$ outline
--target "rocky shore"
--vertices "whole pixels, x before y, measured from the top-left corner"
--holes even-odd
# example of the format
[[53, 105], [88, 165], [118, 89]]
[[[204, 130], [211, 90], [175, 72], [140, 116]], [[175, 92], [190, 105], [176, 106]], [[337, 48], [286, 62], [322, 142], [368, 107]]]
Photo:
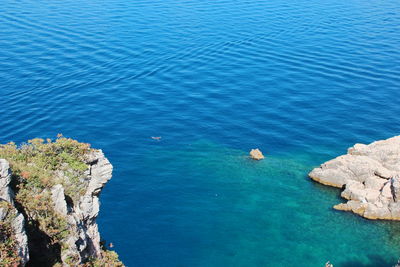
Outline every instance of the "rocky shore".
[[102, 244], [96, 221], [100, 208], [99, 195], [102, 189], [112, 175], [112, 166], [101, 150], [93, 149], [88, 145], [60, 136], [56, 141], [37, 139], [19, 147], [12, 143], [0, 146], [0, 192], [0, 229], [2, 236], [0, 242], [0, 252], [4, 266], [23, 266], [29, 262], [28, 266], [123, 266], [115, 252], [109, 250]]
[[353, 212], [363, 217], [371, 219], [400, 220], [400, 136], [396, 136], [385, 140], [374, 142], [368, 145], [362, 144], [356, 144], [348, 150], [347, 154], [338, 157], [323, 164], [319, 167], [314, 169], [309, 173], [309, 177], [315, 181], [327, 185], [344, 189], [340, 195], [347, 201], [334, 206], [335, 209]]

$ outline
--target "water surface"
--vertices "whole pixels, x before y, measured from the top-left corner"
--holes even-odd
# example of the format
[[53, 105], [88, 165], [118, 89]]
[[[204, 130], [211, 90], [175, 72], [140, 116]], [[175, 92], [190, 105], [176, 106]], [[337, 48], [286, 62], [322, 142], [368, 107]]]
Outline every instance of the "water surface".
[[[400, 24], [399, 3], [395, 1], [328, 0], [318, 1], [239, 0], [193, 1], [166, 0], [42, 1], [25, 0], [21, 1], [3, 0], [0, 6], [0, 143], [11, 141], [22, 142], [33, 137], [54, 137], [60, 132], [103, 149], [114, 165], [114, 176], [103, 192], [99, 225], [103, 237], [114, 244], [122, 260], [129, 266], [321, 266], [328, 260], [339, 266], [391, 266], [400, 255], [399, 228], [396, 223], [367, 221], [352, 214], [334, 211], [330, 208], [340, 201], [339, 191], [313, 183], [307, 177], [307, 173], [322, 162], [345, 152], [346, 148], [357, 142], [366, 143], [400, 134], [400, 92]], [[257, 146], [268, 156], [264, 161], [254, 162], [246, 158], [248, 151]], [[149, 136], [163, 136], [160, 142], [153, 140]]]

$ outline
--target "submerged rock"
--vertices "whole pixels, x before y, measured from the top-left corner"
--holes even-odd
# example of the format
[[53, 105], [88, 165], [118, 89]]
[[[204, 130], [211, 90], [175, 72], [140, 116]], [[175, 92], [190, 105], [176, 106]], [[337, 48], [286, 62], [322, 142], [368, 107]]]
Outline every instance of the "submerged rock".
[[257, 148], [258, 149], [252, 149], [250, 152], [250, 156], [252, 159], [259, 160], [264, 159], [264, 156], [261, 151]]
[[348, 153], [326, 162], [319, 167], [312, 170], [309, 174], [310, 178], [320, 183], [344, 189], [340, 196], [349, 201], [333, 206], [338, 210], [350, 211], [366, 218], [373, 219], [400, 220], [400, 136], [396, 136], [385, 140], [374, 142], [368, 145], [361, 144], [357, 144], [348, 149]]

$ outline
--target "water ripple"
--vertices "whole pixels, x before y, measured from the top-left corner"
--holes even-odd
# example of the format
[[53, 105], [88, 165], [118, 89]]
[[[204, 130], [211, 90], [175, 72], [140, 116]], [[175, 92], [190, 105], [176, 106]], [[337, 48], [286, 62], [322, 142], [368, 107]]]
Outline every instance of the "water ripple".
[[[380, 2], [317, 0], [276, 1], [218, 0], [214, 1], [152, 0], [61, 1], [5, 0], [0, 7], [0, 143], [13, 140], [19, 142], [38, 136], [53, 137], [60, 132], [103, 148], [116, 167], [115, 177], [102, 196], [104, 210], [99, 222], [106, 238], [121, 244], [117, 249], [128, 266], [291, 266], [287, 259], [294, 256], [302, 260], [301, 266], [322, 266], [326, 259], [335, 260], [335, 266], [343, 266], [355, 259], [359, 265], [372, 263], [365, 253], [372, 253], [363, 231], [369, 225], [352, 217], [334, 217], [326, 205], [314, 205], [311, 196], [317, 195], [326, 202], [337, 203], [336, 193], [308, 184], [304, 176], [311, 167], [339, 154], [354, 142], [367, 142], [399, 134], [400, 94], [400, 46], [398, 2], [386, 0]], [[288, 158], [274, 159], [259, 169], [242, 159], [245, 152], [256, 145], [272, 155], [286, 154]], [[369, 244], [382, 246], [383, 263], [397, 256], [397, 247], [390, 245], [383, 228], [371, 227], [382, 238]], [[330, 236], [330, 245], [319, 238], [327, 225], [347, 234], [345, 227], [359, 229], [353, 236], [340, 239]], [[357, 244], [351, 256], [342, 245]], [[163, 136], [162, 142], [153, 143], [149, 136]], [[132, 225], [119, 215], [128, 211]], [[127, 199], [115, 206], [118, 195]], [[331, 220], [319, 225], [321, 215]], [[317, 235], [307, 235], [308, 229], [315, 229]], [[268, 183], [272, 179], [286, 182], [282, 184]], [[209, 198], [219, 193], [225, 198]], [[271, 220], [267, 214], [273, 214], [277, 219]], [[293, 223], [283, 225], [290, 217]], [[278, 246], [281, 252], [269, 250]], [[202, 215], [199, 219], [193, 210]]]

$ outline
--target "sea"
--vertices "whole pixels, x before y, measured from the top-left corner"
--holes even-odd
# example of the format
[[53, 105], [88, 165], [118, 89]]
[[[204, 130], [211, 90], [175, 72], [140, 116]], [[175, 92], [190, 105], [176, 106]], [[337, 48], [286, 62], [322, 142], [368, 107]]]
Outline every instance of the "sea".
[[[101, 149], [114, 166], [113, 177], [101, 193], [101, 211], [97, 220], [102, 238], [110, 244], [127, 266], [152, 267], [288, 266], [305, 267], [324, 266], [328, 260], [336, 267], [393, 266], [400, 257], [400, 222], [367, 220], [351, 213], [335, 211], [332, 206], [344, 201], [340, 196], [340, 190], [315, 183], [308, 178], [308, 172], [324, 162], [345, 153], [355, 143], [368, 143], [400, 134], [400, 2], [394, 0], [99, 0], [0, 0], [0, 143], [15, 142], [19, 144], [36, 137], [56, 138], [58, 132]], [[253, 161], [247, 156], [252, 148], [259, 148], [266, 157], [261, 161]]]

